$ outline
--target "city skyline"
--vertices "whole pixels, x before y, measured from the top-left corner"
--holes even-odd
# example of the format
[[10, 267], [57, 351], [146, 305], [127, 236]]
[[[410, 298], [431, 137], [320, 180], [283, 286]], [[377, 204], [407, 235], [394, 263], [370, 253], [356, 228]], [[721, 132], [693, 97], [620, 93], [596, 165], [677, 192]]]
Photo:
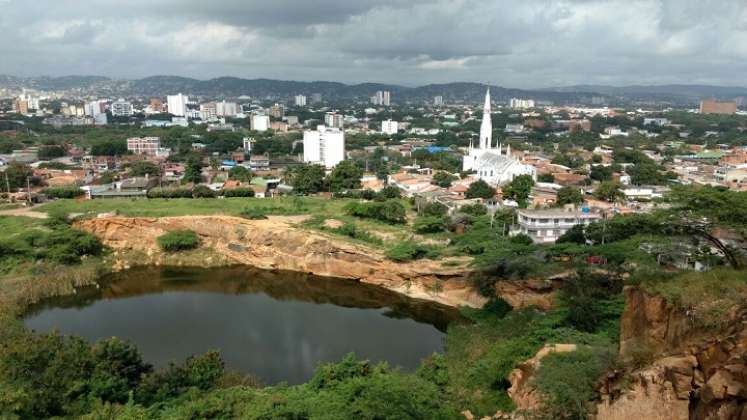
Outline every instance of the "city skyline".
[[742, 75], [747, 68], [746, 30], [747, 5], [737, 1], [537, 1], [408, 1], [390, 0], [351, 2], [328, 0], [313, 3], [225, 1], [207, 6], [199, 2], [160, 1], [155, 3], [138, 0], [121, 9], [101, 0], [69, 2], [1, 0], [0, 28], [6, 35], [0, 42], [0, 54], [7, 58], [0, 63], [0, 73], [21, 76], [93, 74], [119, 79], [135, 79], [158, 74], [172, 74], [204, 80], [222, 76], [308, 81], [333, 80], [346, 83], [375, 82], [409, 86], [457, 81], [476, 82], [526, 89], [583, 84], [627, 85], [700, 84], [743, 87]]

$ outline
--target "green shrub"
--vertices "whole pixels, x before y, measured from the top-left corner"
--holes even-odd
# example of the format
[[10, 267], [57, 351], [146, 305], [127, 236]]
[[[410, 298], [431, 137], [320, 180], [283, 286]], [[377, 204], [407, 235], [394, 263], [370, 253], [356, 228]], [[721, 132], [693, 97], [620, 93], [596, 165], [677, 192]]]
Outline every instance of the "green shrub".
[[545, 418], [582, 419], [587, 418], [587, 405], [597, 398], [596, 384], [600, 378], [614, 362], [615, 358], [614, 348], [610, 346], [603, 347], [583, 347], [574, 352], [564, 353], [551, 353], [543, 359], [533, 382], [537, 389], [544, 397], [540, 411]]
[[367, 231], [359, 228], [353, 223], [348, 222], [337, 228], [333, 229], [329, 229], [329, 230], [342, 235], [355, 239], [374, 244], [380, 245], [384, 242], [381, 239], [371, 234]]
[[153, 188], [148, 191], [147, 196], [149, 198], [193, 198], [192, 190], [188, 188]]
[[169, 252], [175, 252], [194, 249], [198, 247], [200, 243], [199, 238], [196, 233], [190, 230], [178, 230], [176, 231], [172, 231], [158, 237], [157, 241], [162, 250]]
[[487, 208], [485, 205], [477, 203], [479, 204], [466, 205], [459, 208], [459, 212], [473, 216], [479, 216], [487, 214]]
[[417, 233], [433, 233], [442, 232], [446, 230], [446, 223], [443, 217], [435, 216], [421, 216], [416, 219], [413, 225], [413, 230]]
[[223, 196], [227, 198], [242, 197], [255, 197], [255, 191], [250, 188], [235, 188], [233, 189], [223, 190], [222, 192]]
[[192, 190], [192, 194], [193, 198], [215, 198], [217, 194], [212, 190], [208, 187], [204, 185], [196, 185]]
[[67, 187], [49, 187], [42, 190], [42, 193], [52, 198], [63, 199], [71, 199], [79, 197], [85, 194], [83, 190], [76, 186], [69, 186]]
[[357, 202], [351, 203], [346, 206], [346, 212], [350, 215], [363, 218], [370, 218], [392, 224], [401, 224], [405, 223], [406, 209], [398, 200], [388, 200], [383, 202]]
[[436, 202], [431, 202], [426, 204], [420, 208], [419, 214], [423, 216], [442, 217], [446, 215], [449, 209], [444, 205], [440, 203]]
[[244, 218], [251, 220], [263, 220], [268, 218], [265, 210], [260, 208], [252, 207], [247, 207], [240, 211], [239, 215]]
[[402, 262], [426, 258], [436, 258], [440, 253], [433, 247], [420, 244], [413, 241], [406, 241], [400, 243], [389, 249], [386, 253], [387, 258], [395, 261]]

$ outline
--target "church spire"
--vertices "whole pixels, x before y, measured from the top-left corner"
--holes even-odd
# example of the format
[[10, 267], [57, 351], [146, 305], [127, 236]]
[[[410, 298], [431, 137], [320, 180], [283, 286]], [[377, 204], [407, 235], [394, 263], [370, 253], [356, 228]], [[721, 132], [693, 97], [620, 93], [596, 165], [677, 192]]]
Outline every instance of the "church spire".
[[480, 133], [480, 148], [485, 150], [492, 149], [492, 129], [491, 114], [490, 93], [488, 88], [486, 93], [481, 126]]

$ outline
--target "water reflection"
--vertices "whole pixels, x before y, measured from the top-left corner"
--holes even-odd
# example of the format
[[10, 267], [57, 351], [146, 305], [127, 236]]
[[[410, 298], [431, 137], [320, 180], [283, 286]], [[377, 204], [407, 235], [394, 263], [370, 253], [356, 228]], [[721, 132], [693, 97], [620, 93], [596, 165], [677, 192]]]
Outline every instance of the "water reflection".
[[319, 362], [337, 361], [351, 350], [362, 357], [412, 369], [426, 356], [442, 349], [442, 333], [448, 324], [458, 318], [457, 311], [441, 305], [413, 300], [383, 289], [346, 280], [325, 278], [297, 273], [277, 272], [238, 267], [211, 270], [160, 268], [134, 269], [105, 278], [106, 287], [83, 290], [74, 297], [51, 300], [32, 309], [26, 319], [27, 326], [38, 331], [58, 329], [63, 333], [79, 335], [89, 340], [115, 336], [130, 340], [137, 344], [147, 361], [159, 367], [211, 349], [220, 349], [229, 368], [257, 375], [268, 384], [283, 381], [298, 383], [307, 380]]

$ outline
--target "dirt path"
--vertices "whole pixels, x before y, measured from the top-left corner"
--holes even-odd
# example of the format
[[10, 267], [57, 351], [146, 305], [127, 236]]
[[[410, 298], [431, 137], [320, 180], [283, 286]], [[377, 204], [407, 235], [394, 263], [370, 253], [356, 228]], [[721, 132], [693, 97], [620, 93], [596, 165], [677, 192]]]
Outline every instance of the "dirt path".
[[48, 218], [48, 214], [41, 212], [37, 212], [34, 207], [23, 207], [19, 208], [6, 210], [0, 210], [0, 216], [22, 216], [36, 218], [40, 219], [44, 219]]

